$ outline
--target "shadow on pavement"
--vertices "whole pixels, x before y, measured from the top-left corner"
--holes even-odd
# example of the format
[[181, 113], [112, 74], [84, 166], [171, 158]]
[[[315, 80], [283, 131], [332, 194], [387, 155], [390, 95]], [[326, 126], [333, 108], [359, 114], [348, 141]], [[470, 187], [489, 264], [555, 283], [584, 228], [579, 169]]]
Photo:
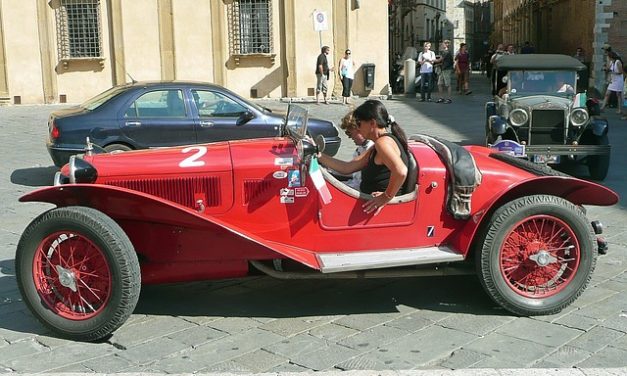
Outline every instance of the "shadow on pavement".
[[54, 176], [57, 171], [59, 171], [59, 168], [55, 166], [51, 166], [47, 167], [37, 167], [14, 170], [11, 175], [11, 182], [15, 184], [34, 187], [49, 186], [53, 184]]
[[497, 306], [484, 292], [475, 276], [449, 276], [392, 279], [346, 280], [277, 280], [270, 277], [258, 277], [245, 279], [173, 285], [144, 286], [135, 313], [158, 315], [247, 317], [269, 317], [276, 318], [398, 312], [398, 306], [402, 305], [418, 309], [454, 313], [469, 313], [481, 315], [507, 315], [506, 311]]

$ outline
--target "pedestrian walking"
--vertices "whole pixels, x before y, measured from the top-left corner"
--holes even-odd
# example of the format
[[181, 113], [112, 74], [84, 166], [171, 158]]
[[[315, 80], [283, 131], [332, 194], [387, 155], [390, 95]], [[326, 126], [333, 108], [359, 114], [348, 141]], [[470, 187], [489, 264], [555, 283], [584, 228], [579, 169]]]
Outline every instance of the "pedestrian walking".
[[[438, 76], [438, 89], [439, 97], [436, 103], [445, 103], [449, 104], [452, 103], [451, 94], [451, 74], [453, 70], [454, 62], [453, 58], [452, 53], [449, 48], [450, 42], [449, 40], [444, 40], [440, 48], [441, 54], [440, 58], [436, 62], [440, 68], [440, 72]], [[444, 88], [446, 87], [448, 96], [445, 100], [444, 96]]]
[[454, 59], [455, 70], [457, 77], [457, 92], [460, 94], [470, 95], [472, 92], [469, 87], [470, 61], [466, 43], [460, 43], [460, 49]]

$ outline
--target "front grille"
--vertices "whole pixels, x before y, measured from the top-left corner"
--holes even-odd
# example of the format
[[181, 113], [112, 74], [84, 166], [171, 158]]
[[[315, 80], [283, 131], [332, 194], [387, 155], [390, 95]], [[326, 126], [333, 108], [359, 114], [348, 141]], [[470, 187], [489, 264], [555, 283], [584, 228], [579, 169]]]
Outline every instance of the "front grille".
[[563, 110], [534, 110], [531, 117], [530, 138], [529, 143], [530, 145], [553, 144], [564, 144], [564, 119], [565, 119]]
[[216, 177], [188, 177], [186, 178], [139, 179], [133, 180], [113, 180], [105, 181], [105, 184], [121, 187], [141, 192], [162, 198], [191, 208], [196, 208], [195, 195], [203, 192], [206, 196], [206, 202], [203, 204], [207, 207], [211, 207], [220, 206], [221, 200], [220, 179]]

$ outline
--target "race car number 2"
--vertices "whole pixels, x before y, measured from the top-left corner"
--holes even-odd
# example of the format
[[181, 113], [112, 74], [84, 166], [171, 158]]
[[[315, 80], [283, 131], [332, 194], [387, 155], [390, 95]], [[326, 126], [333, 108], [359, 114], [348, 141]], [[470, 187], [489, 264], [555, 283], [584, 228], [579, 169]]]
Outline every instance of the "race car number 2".
[[199, 159], [207, 153], [207, 148], [203, 146], [192, 146], [182, 149], [182, 153], [185, 154], [190, 153], [196, 151], [194, 153], [183, 160], [178, 165], [183, 168], [192, 167], [199, 167], [205, 165], [205, 161]]

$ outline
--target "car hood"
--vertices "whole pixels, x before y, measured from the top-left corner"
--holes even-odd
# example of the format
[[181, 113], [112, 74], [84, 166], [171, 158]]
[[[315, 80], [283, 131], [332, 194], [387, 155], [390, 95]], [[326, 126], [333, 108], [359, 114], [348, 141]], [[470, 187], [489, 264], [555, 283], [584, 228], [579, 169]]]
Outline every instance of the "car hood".
[[56, 118], [63, 118], [71, 116], [73, 116], [81, 114], [89, 113], [89, 111], [84, 108], [80, 106], [73, 106], [73, 107], [62, 109], [57, 110], [52, 112], [51, 115], [52, 116]]
[[573, 100], [569, 98], [546, 95], [536, 95], [534, 96], [530, 96], [518, 98], [511, 98], [510, 101], [511, 105], [515, 108], [523, 108], [537, 110], [565, 110], [569, 108]]

